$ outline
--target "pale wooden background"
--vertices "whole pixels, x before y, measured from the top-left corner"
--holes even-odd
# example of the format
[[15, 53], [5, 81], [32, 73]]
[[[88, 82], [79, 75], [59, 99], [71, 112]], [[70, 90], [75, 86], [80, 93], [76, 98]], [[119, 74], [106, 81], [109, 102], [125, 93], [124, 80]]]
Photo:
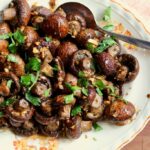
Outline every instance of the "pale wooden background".
[[[150, 31], [150, 0], [114, 0], [112, 1], [116, 1], [122, 4], [123, 4], [123, 6], [133, 12], [136, 16], [137, 17], [143, 22], [147, 29], [148, 30]], [[131, 142], [122, 149], [123, 150], [150, 150], [150, 122], [149, 122], [143, 131]]]

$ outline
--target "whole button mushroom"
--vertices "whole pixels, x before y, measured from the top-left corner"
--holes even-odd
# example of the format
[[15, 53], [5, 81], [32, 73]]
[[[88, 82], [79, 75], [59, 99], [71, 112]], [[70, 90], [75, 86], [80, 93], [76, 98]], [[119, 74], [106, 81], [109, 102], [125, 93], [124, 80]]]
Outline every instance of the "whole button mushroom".
[[46, 18], [42, 24], [42, 28], [45, 33], [49, 35], [51, 35], [59, 39], [60, 38], [65, 38], [67, 36], [69, 28], [67, 19], [63, 16], [58, 13], [53, 13], [55, 14], [51, 14], [47, 19]]
[[125, 124], [130, 122], [128, 121], [131, 121], [136, 111], [134, 105], [130, 102], [125, 101], [117, 99], [118, 100], [113, 101], [111, 104], [106, 107], [105, 112], [106, 118], [113, 122], [114, 123], [118, 124], [119, 125], [125, 125]]
[[115, 77], [117, 81], [126, 82], [130, 82], [134, 80], [138, 74], [139, 70], [139, 63], [137, 59], [137, 57], [136, 59], [133, 55], [129, 54], [123, 54], [119, 56], [118, 55], [118, 60], [120, 64], [120, 65], [117, 69], [116, 77]]
[[65, 66], [67, 67], [69, 62], [70, 62], [70, 57], [71, 59], [72, 54], [78, 50], [77, 46], [73, 43], [68, 41], [69, 42], [65, 42], [61, 43], [57, 50], [57, 54], [56, 55], [60, 57]]
[[116, 71], [116, 64], [114, 59], [110, 54], [106, 52], [103, 52], [96, 55], [96, 60], [97, 64], [100, 69], [100, 70], [103, 74], [107, 76], [111, 76], [115, 75]]

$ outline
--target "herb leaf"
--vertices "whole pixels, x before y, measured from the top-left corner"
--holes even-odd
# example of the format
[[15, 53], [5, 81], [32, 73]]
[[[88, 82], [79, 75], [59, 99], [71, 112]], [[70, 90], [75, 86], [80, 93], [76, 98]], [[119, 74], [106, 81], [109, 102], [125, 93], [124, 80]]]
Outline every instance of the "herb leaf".
[[73, 92], [74, 92], [81, 89], [79, 86], [73, 86], [70, 84], [69, 83], [65, 83], [65, 86], [70, 90]]
[[71, 116], [77, 116], [75, 115], [81, 114], [81, 106], [76, 106], [72, 109], [71, 114]]
[[51, 88], [48, 89], [44, 91], [44, 96], [47, 97], [51, 94], [50, 93]]
[[103, 21], [110, 21], [111, 19], [112, 8], [110, 6], [106, 8], [104, 12], [102, 20], [103, 18]]
[[103, 130], [103, 129], [99, 124], [95, 122], [93, 125], [94, 130], [97, 131]]
[[28, 86], [29, 86], [35, 81], [36, 77], [32, 74], [26, 74], [28, 75], [21, 76], [21, 81], [20, 79], [21, 84], [27, 87]]
[[9, 39], [12, 34], [13, 33], [7, 33], [9, 34], [4, 34], [0, 35], [0, 40], [4, 40]]
[[88, 96], [88, 89], [87, 89], [84, 87], [82, 87], [82, 90], [81, 90], [84, 95], [87, 96]]
[[10, 43], [12, 44], [9, 44], [8, 48], [11, 53], [15, 54], [17, 51], [17, 47], [15, 43]]
[[8, 106], [12, 104], [16, 99], [12, 98], [9, 98], [5, 100], [1, 103], [0, 102], [0, 107]]
[[86, 46], [87, 49], [92, 53], [96, 52], [95, 51], [95, 48], [93, 44], [89, 42], [88, 42]]
[[41, 64], [41, 60], [35, 57], [31, 57], [33, 58], [29, 58], [29, 62], [27, 63], [26, 68], [29, 72], [29, 70], [35, 71], [39, 71], [40, 69]]
[[110, 31], [114, 30], [114, 25], [110, 24], [111, 25], [107, 25], [102, 28], [105, 30]]
[[35, 106], [40, 106], [41, 101], [40, 98], [36, 97], [32, 95], [31, 96], [31, 92], [30, 94], [29, 92], [25, 94], [25, 98], [31, 103]]
[[89, 83], [88, 79], [84, 78], [80, 78], [79, 80], [78, 78], [78, 84], [83, 87], [87, 88], [89, 84]]
[[103, 96], [103, 94], [101, 90], [97, 87], [96, 89], [96, 93], [97, 92], [99, 96]]
[[14, 31], [13, 37], [14, 35], [14, 39], [20, 44], [23, 44], [25, 40], [24, 34], [18, 29], [15, 33]]
[[97, 80], [93, 85], [97, 87], [101, 90], [103, 90], [105, 88], [105, 84], [101, 81], [103, 80]]
[[52, 38], [50, 37], [45, 37], [46, 42], [51, 42], [52, 40]]
[[13, 80], [8, 80], [7, 83], [7, 87], [10, 88], [11, 88], [11, 86], [13, 82]]
[[67, 104], [71, 103], [74, 99], [74, 95], [72, 94], [64, 96], [65, 104]]
[[95, 53], [101, 53], [102, 52], [109, 47], [117, 43], [115, 41], [113, 38], [109, 37], [108, 37], [106, 38], [100, 42], [98, 47], [96, 48], [95, 49]]
[[85, 77], [85, 75], [83, 71], [79, 71], [78, 76], [81, 78]]
[[16, 56], [12, 54], [8, 54], [7, 56], [7, 60], [11, 62], [17, 63], [17, 61]]

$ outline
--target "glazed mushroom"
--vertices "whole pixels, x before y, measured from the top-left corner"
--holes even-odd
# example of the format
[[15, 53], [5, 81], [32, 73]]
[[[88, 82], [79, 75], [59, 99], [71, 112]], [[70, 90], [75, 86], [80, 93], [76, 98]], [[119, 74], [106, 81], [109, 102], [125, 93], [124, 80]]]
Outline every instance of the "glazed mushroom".
[[81, 129], [81, 121], [82, 121], [81, 117], [77, 116], [72, 118], [71, 117], [68, 121], [67, 119], [65, 125], [66, 126], [65, 131], [67, 137], [71, 139], [75, 139], [79, 138], [82, 132]]
[[52, 99], [48, 98], [50, 99], [47, 99], [42, 101], [40, 106], [40, 110], [43, 114], [47, 116], [51, 116], [52, 114]]
[[26, 50], [28, 50], [33, 43], [39, 38], [38, 34], [33, 27], [29, 26], [23, 26], [22, 25], [21, 30], [26, 38], [25, 39], [25, 43], [24, 41], [23, 48]]
[[92, 121], [83, 121], [82, 119], [81, 124], [81, 130], [82, 132], [86, 132], [92, 130]]
[[107, 51], [112, 57], [115, 57], [120, 54], [121, 50], [121, 47], [119, 42], [116, 42], [119, 44], [116, 44], [108, 48]]
[[62, 105], [61, 107], [60, 105], [59, 112], [58, 113], [61, 120], [65, 120], [70, 118], [71, 109], [71, 105]]
[[115, 60], [110, 54], [106, 52], [101, 52], [103, 53], [100, 53], [96, 55], [96, 59], [97, 65], [100, 70], [100, 72], [107, 76], [111, 76], [115, 75], [116, 71], [116, 65]]
[[3, 22], [4, 23], [0, 23], [0, 35], [5, 34], [7, 34], [11, 32], [9, 25], [7, 23]]
[[133, 118], [136, 111], [134, 105], [130, 102], [126, 101], [126, 102], [122, 100], [118, 99], [114, 101], [110, 104], [110, 105], [106, 107], [105, 111], [105, 115], [107, 119], [114, 123], [118, 125], [124, 125], [132, 121]]
[[56, 55], [60, 57], [65, 66], [68, 66], [69, 61], [70, 63], [70, 59], [72, 55], [72, 54], [78, 50], [77, 46], [73, 43], [71, 42], [64, 42], [58, 47]]
[[81, 29], [85, 29], [86, 27], [86, 22], [83, 16], [80, 14], [76, 12], [72, 12], [68, 14], [67, 13], [67, 18], [69, 26], [69, 33], [72, 37], [76, 37], [81, 30]]
[[54, 60], [54, 64], [53, 64], [55, 68], [55, 79], [54, 83], [55, 81], [54, 86], [54, 90], [59, 90], [62, 89], [60, 90], [64, 89], [63, 83], [65, 76], [64, 66], [62, 61], [61, 61], [60, 57], [57, 56]]
[[42, 75], [38, 78], [38, 79], [36, 83], [32, 88], [31, 91], [33, 94], [42, 98], [50, 97], [52, 93], [52, 90], [50, 81], [46, 76]]
[[3, 96], [11, 96], [17, 94], [20, 90], [20, 86], [18, 77], [14, 74], [10, 72], [9, 73], [3, 72], [1, 72], [0, 75], [0, 82], [1, 80], [0, 87], [0, 95]]
[[17, 76], [19, 77], [25, 74], [25, 64], [23, 60], [19, 55], [15, 54], [10, 54], [7, 56], [7, 60], [4, 64], [4, 71], [7, 72], [12, 72]]
[[55, 117], [51, 117], [51, 118], [48, 125], [39, 125], [39, 128], [42, 134], [50, 137], [58, 137], [59, 133], [60, 123], [59, 119]]
[[35, 124], [33, 120], [29, 120], [27, 121], [26, 121], [19, 126], [20, 127], [11, 126], [11, 129], [15, 134], [23, 136], [30, 136], [38, 133], [38, 129], [39, 128], [35, 127]]
[[12, 1], [14, 2], [14, 6], [10, 8], [6, 8], [3, 12], [2, 10], [1, 20], [8, 21], [12, 21], [12, 20], [17, 23], [21, 26], [22, 25], [26, 26], [28, 23], [30, 19], [31, 13], [31, 12], [28, 2], [27, 4], [27, 0], [15, 0], [17, 1]]
[[89, 77], [93, 75], [94, 75], [95, 71], [94, 65], [93, 63], [93, 59], [91, 53], [87, 50], [80, 50], [76, 52], [75, 52], [72, 57], [70, 69], [74, 74], [78, 76], [79, 72], [83, 72], [85, 77]]
[[51, 35], [57, 38], [65, 38], [67, 36], [69, 28], [67, 19], [63, 16], [58, 13], [53, 13], [55, 14], [51, 14], [47, 19], [46, 18], [42, 24], [42, 28], [45, 33], [49, 35]]
[[85, 29], [82, 29], [77, 36], [76, 39], [79, 45], [85, 48], [86, 48], [89, 42], [91, 43], [91, 40], [94, 45], [98, 45], [99, 40], [96, 34], [95, 30], [88, 28]]
[[30, 102], [28, 102], [23, 98], [21, 98], [19, 99], [12, 104], [8, 106], [6, 112], [9, 118], [10, 119], [16, 122], [23, 123], [23, 122], [27, 121], [32, 118], [34, 111], [33, 105], [32, 107], [29, 103]]
[[118, 60], [120, 64], [117, 68], [116, 79], [116, 80], [124, 83], [125, 82], [130, 82], [134, 80], [138, 74], [139, 70], [139, 63], [138, 61], [133, 55], [129, 54], [123, 54], [119, 56], [118, 55]]
[[51, 39], [50, 41], [46, 41], [46, 39], [44, 38], [40, 38], [39, 40], [35, 41], [30, 50], [30, 56], [34, 56], [39, 58], [45, 62], [48, 63], [50, 63], [52, 60], [56, 50], [58, 47], [60, 43], [58, 40], [54, 39], [53, 40], [50, 36], [49, 38]]

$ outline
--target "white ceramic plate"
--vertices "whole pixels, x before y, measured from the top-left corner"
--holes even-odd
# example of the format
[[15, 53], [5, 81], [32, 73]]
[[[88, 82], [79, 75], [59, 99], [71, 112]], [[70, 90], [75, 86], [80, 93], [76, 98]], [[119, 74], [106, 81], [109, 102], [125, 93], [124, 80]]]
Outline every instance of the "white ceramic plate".
[[[129, 51], [124, 48], [127, 52], [131, 53], [137, 57], [139, 61], [140, 65], [140, 71], [138, 76], [135, 81], [130, 84], [125, 85], [124, 92], [128, 92], [128, 96], [124, 97], [136, 105], [139, 110], [140, 110], [138, 114], [136, 119], [131, 123], [125, 126], [121, 127], [102, 122], [99, 122], [103, 128], [103, 130], [99, 132], [92, 131], [88, 133], [83, 134], [79, 139], [75, 140], [53, 140], [49, 138], [43, 138], [36, 136], [28, 138], [23, 138], [17, 137], [9, 131], [1, 131], [0, 136], [1, 142], [0, 149], [3, 150], [55, 150], [53, 149], [60, 150], [92, 150], [90, 149], [97, 150], [111, 150], [120, 149], [124, 145], [133, 139], [138, 132], [142, 130], [146, 124], [149, 118], [150, 114], [150, 101], [147, 97], [147, 94], [150, 93], [150, 68], [149, 70], [150, 62], [150, 51], [145, 51], [139, 48], [137, 51]], [[70, 1], [74, 1], [82, 3], [89, 7], [92, 11], [96, 19], [100, 20], [101, 17], [104, 10], [107, 6], [112, 6], [113, 14], [113, 19], [118, 21], [122, 23], [128, 30], [132, 32], [133, 36], [146, 40], [150, 40], [150, 35], [146, 31], [141, 23], [128, 11], [122, 8], [124, 7], [113, 2], [108, 0], [99, 1], [101, 0], [56, 0], [58, 5], [62, 4], [62, 3]], [[48, 6], [49, 0], [27, 0], [32, 4], [36, 2], [41, 5]], [[10, 0], [0, 0], [0, 9], [6, 7]]]

